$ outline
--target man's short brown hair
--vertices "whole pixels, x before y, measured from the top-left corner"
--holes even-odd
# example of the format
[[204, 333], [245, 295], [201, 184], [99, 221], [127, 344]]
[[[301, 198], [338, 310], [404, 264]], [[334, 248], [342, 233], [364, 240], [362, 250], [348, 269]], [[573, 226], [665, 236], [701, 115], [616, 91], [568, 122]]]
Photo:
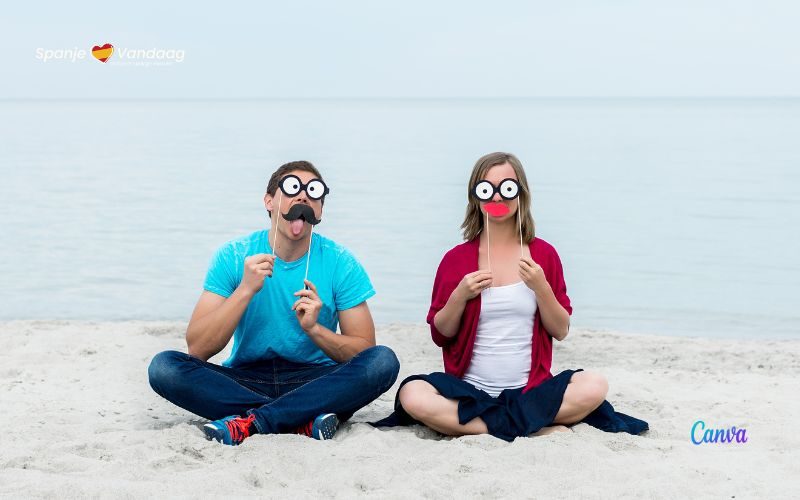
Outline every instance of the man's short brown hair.
[[[320, 172], [310, 161], [299, 160], [301, 161], [294, 161], [283, 164], [271, 175], [267, 187], [267, 193], [274, 197], [277, 193], [279, 181], [290, 172], [299, 170], [311, 173], [324, 182]], [[325, 198], [323, 197], [320, 202], [324, 205]], [[271, 218], [271, 212], [269, 212]]]

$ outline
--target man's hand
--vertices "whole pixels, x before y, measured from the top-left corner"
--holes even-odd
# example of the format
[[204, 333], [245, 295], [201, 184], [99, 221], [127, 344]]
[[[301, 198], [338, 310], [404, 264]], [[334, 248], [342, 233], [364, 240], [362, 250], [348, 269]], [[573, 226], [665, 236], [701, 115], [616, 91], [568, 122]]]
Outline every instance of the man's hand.
[[240, 287], [252, 294], [259, 292], [263, 286], [265, 277], [273, 274], [274, 256], [267, 254], [256, 254], [246, 258], [244, 262], [244, 273]]
[[542, 287], [550, 287], [547, 281], [542, 268], [531, 258], [527, 257], [522, 257], [519, 262], [519, 275], [528, 287], [536, 293], [540, 292], [545, 289]]
[[300, 297], [292, 307], [294, 311], [302, 329], [307, 333], [313, 329], [317, 324], [318, 316], [323, 304], [318, 295], [317, 290], [314, 284], [308, 280], [303, 281], [310, 288], [307, 290], [301, 290], [293, 294]]

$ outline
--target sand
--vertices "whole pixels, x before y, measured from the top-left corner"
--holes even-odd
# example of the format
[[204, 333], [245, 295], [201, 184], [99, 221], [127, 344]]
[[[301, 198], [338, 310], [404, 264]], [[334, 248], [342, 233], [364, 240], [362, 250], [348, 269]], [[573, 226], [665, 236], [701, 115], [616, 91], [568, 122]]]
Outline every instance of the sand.
[[[147, 366], [154, 353], [168, 349], [185, 350], [184, 324], [175, 322], [117, 322], [13, 321], [0, 324], [3, 348], [0, 354], [0, 495], [4, 497], [336, 497], [425, 498], [492, 497], [616, 498], [679, 497], [750, 498], [800, 497], [800, 440], [792, 423], [800, 414], [798, 400], [800, 365], [800, 341], [716, 340], [651, 336], [574, 329], [566, 340], [555, 345], [554, 370], [579, 367], [603, 372], [610, 381], [609, 401], [620, 411], [649, 421], [651, 430], [640, 436], [605, 433], [584, 424], [574, 426], [571, 432], [518, 439], [511, 444], [489, 436], [446, 438], [420, 426], [379, 431], [364, 423], [389, 414], [397, 387], [355, 415], [331, 441], [321, 442], [294, 435], [254, 436], [237, 448], [205, 440], [200, 428], [205, 421], [159, 398], [147, 384]], [[378, 341], [393, 348], [401, 360], [401, 376], [441, 369], [440, 355], [424, 325], [390, 325], [379, 328]], [[690, 428], [699, 418], [714, 428], [746, 427], [748, 443], [694, 445], [690, 440]], [[224, 352], [210, 361], [224, 360]]]

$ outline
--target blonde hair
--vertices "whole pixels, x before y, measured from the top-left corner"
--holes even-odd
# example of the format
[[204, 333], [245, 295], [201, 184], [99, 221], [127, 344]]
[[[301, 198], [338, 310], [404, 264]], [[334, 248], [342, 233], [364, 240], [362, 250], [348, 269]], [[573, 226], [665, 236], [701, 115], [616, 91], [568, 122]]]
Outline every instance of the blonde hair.
[[522, 213], [522, 239], [527, 244], [535, 238], [535, 226], [531, 211], [531, 198], [527, 180], [523, 166], [517, 157], [510, 153], [496, 152], [482, 156], [475, 164], [472, 171], [467, 189], [467, 197], [468, 203], [464, 220], [461, 226], [465, 240], [470, 241], [479, 236], [484, 228], [484, 216], [480, 209], [480, 202], [470, 193], [475, 185], [482, 180], [490, 168], [507, 163], [514, 169], [520, 188], [518, 199], [518, 217]]

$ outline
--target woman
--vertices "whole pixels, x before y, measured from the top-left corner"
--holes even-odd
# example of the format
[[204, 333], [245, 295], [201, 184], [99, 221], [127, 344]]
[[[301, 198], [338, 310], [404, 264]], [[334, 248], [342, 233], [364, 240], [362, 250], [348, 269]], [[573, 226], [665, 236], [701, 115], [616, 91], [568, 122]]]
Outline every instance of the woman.
[[442, 348], [446, 373], [412, 376], [403, 381], [396, 400], [395, 414], [376, 425], [421, 423], [441, 433], [452, 436], [487, 433], [509, 441], [519, 436], [547, 434], [556, 430], [569, 430], [564, 426], [583, 421], [607, 431], [639, 433], [647, 429], [647, 423], [617, 412], [605, 400], [609, 385], [603, 375], [579, 370], [567, 370], [553, 377], [550, 372], [552, 353], [552, 339], [564, 340], [568, 334], [572, 309], [566, 291], [560, 259], [553, 246], [534, 236], [534, 224], [530, 212], [530, 193], [523, 168], [516, 156], [506, 153], [492, 153], [479, 159], [471, 174], [466, 217], [462, 225], [465, 242], [448, 251], [437, 270], [428, 318], [433, 341]]

